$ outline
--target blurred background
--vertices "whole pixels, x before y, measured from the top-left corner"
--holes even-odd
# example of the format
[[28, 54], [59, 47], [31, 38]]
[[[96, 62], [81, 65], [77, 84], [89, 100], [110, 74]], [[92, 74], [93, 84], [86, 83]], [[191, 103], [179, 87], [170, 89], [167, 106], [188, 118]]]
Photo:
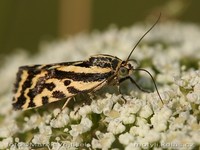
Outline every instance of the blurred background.
[[40, 42], [56, 40], [75, 35], [78, 33], [83, 32], [88, 33], [94, 30], [102, 31], [109, 27], [111, 24], [115, 24], [119, 28], [128, 27], [137, 22], [147, 21], [152, 19], [156, 20], [160, 12], [162, 13], [161, 21], [172, 20], [176, 20], [184, 22], [191, 22], [200, 23], [199, 11], [200, 1], [194, 0], [190, 1], [186, 0], [170, 0], [166, 1], [160, 0], [153, 0], [149, 1], [145, 0], [136, 1], [130, 0], [121, 1], [111, 0], [72, 0], [2, 0], [0, 3], [0, 61], [6, 56], [12, 53], [18, 49], [23, 49], [31, 54], [39, 51]]

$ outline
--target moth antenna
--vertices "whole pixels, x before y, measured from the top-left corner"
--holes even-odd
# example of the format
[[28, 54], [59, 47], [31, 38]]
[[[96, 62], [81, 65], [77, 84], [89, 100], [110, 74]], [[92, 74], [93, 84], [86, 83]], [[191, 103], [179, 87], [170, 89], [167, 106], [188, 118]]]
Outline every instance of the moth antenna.
[[161, 14], [162, 13], [160, 13], [158, 18], [154, 24], [148, 29], [149, 30], [145, 32], [141, 38], [140, 38], [131, 51], [125, 62], [125, 66], [126, 65], [132, 54], [135, 49], [144, 37], [151, 31], [158, 22], [160, 20]]
[[132, 69], [135, 71], [143, 71], [149, 74], [152, 80], [155, 87], [157, 93], [162, 103], [163, 105], [164, 103], [161, 97], [159, 92], [155, 81], [153, 77], [150, 72], [144, 69], [140, 68]]

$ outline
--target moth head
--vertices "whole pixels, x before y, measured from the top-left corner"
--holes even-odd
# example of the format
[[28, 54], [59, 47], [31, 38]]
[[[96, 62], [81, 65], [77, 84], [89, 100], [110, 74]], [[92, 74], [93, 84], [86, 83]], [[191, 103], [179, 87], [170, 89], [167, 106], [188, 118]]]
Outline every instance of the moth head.
[[125, 61], [123, 61], [118, 71], [118, 77], [121, 78], [126, 78], [124, 77], [130, 76], [131, 72], [133, 68], [133, 66], [129, 63], [125, 64]]

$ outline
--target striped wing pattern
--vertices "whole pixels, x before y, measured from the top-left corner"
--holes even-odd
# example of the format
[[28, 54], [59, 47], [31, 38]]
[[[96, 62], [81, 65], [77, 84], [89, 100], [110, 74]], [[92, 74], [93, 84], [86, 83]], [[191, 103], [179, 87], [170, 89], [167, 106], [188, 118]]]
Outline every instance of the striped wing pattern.
[[85, 61], [81, 61], [60, 63], [47, 65], [42, 65], [24, 66], [20, 67], [17, 74], [17, 78], [14, 91], [15, 95], [13, 99], [13, 105], [14, 109], [23, 109], [23, 110], [31, 108], [37, 107], [56, 101], [60, 100], [64, 98], [72, 97], [78, 94], [83, 93], [88, 93], [99, 89], [107, 83], [108, 79], [115, 75], [115, 71], [119, 64], [120, 60], [115, 57], [107, 55], [97, 55], [91, 57]]

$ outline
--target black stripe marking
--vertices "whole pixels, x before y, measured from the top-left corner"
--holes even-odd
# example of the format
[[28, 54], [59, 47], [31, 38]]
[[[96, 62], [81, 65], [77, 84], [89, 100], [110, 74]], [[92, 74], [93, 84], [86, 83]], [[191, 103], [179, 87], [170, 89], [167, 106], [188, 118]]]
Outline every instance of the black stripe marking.
[[24, 95], [24, 91], [31, 86], [32, 80], [34, 78], [34, 74], [30, 71], [28, 71], [28, 76], [23, 85], [22, 84], [22, 88], [20, 96], [18, 97], [16, 102], [12, 104], [14, 109], [18, 110], [16, 109], [22, 109], [22, 106], [25, 104], [26, 100], [26, 99]]
[[116, 70], [116, 69], [118, 65], [120, 60], [118, 59], [113, 59], [112, 62], [112, 69], [115, 70]]
[[90, 57], [90, 59], [89, 60], [92, 66], [97, 66], [103, 68], [111, 68], [111, 64], [112, 58], [108, 57]]
[[32, 101], [34, 97], [38, 94], [38, 91], [34, 89], [37, 89], [35, 88], [33, 89], [28, 90], [30, 91], [26, 94], [30, 97], [31, 102]]
[[44, 89], [45, 88], [50, 88], [47, 83], [47, 87], [45, 83], [44, 85], [46, 78], [47, 77], [40, 77], [37, 82], [35, 87], [29, 90], [30, 91], [26, 94], [29, 96], [31, 102], [32, 102], [35, 96], [41, 93]]
[[28, 105], [28, 109], [30, 107], [35, 107], [36, 106], [34, 102], [32, 101], [34, 100], [31, 100]]
[[67, 86], [71, 84], [71, 81], [69, 80], [65, 80], [64, 83], [65, 86]]
[[54, 69], [52, 74], [52, 78], [61, 79], [66, 79], [66, 78], [70, 79], [74, 81], [92, 82], [97, 81], [101, 81], [108, 78], [113, 75], [114, 72], [100, 73], [83, 73], [69, 72], [61, 71]]
[[[21, 107], [25, 104], [26, 100], [25, 96], [23, 95], [21, 95], [20, 98], [17, 98], [17, 101], [14, 103], [12, 105], [14, 109], [15, 110], [19, 110], [23, 108]], [[14, 102], [14, 97], [13, 100]]]
[[112, 61], [112, 58], [110, 56], [106, 57], [101, 57], [93, 56], [95, 57], [90, 57], [89, 61], [90, 60], [91, 63], [92, 61], [92, 64], [97, 62], [101, 62], [99, 61], [103, 62], [101, 61], [110, 62]]
[[75, 64], [73, 65], [76, 66], [82, 67], [89, 68], [92, 66], [90, 62], [88, 61], [83, 61], [83, 62]]
[[31, 88], [27, 94], [29, 96], [30, 100], [29, 106], [27, 107], [34, 107], [35, 103], [34, 105], [33, 100], [35, 97], [36, 96], [39, 94], [46, 88], [50, 91], [51, 91], [56, 87], [54, 83], [45, 83], [46, 79], [48, 79], [47, 74], [45, 77], [41, 77], [39, 78], [37, 84], [36, 82], [36, 86], [32, 89]]
[[68, 87], [67, 88], [68, 92], [72, 94], [76, 94], [86, 92], [89, 90], [79, 90], [72, 86]]
[[66, 95], [61, 91], [54, 91], [52, 94], [53, 97], [56, 98], [61, 99], [66, 98]]
[[44, 105], [49, 103], [48, 99], [50, 99], [46, 96], [43, 96], [42, 99], [42, 104]]
[[48, 89], [50, 91], [51, 91], [57, 86], [52, 82], [50, 83], [45, 83], [44, 87]]

